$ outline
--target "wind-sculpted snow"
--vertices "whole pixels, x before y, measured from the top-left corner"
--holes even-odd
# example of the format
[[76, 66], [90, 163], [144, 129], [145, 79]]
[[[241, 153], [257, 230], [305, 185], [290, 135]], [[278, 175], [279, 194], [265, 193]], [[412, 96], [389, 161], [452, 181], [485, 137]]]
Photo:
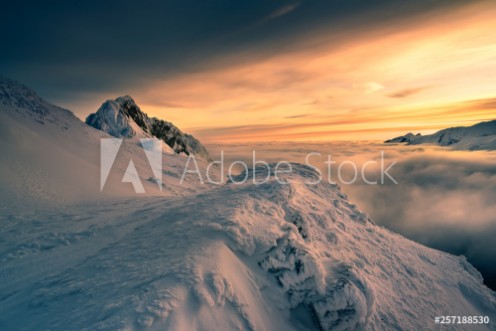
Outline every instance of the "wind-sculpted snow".
[[[179, 182], [186, 158], [180, 155], [164, 153], [163, 190], [159, 190], [141, 146], [132, 140], [124, 140], [102, 193], [99, 184], [100, 139], [111, 137], [81, 122], [69, 112], [34, 97], [15, 84], [0, 82], [6, 92], [0, 98], [0, 145], [4, 157], [0, 161], [0, 290], [0, 330], [212, 330], [434, 330], [434, 315], [489, 316], [492, 324], [476, 326], [478, 330], [495, 329], [495, 294], [483, 285], [481, 275], [464, 259], [424, 247], [375, 225], [367, 215], [359, 211], [336, 186], [324, 181], [314, 185], [318, 176], [310, 167], [291, 163], [291, 172], [275, 171], [275, 165], [257, 168], [241, 174], [226, 184], [200, 185], [195, 174], [187, 174], [185, 182]], [[145, 195], [136, 195], [120, 182], [130, 159], [134, 161], [147, 191]], [[453, 330], [466, 330], [465, 325], [452, 325]], [[199, 167], [204, 171], [207, 165], [199, 161]]]
[[[495, 321], [495, 294], [482, 285], [481, 276], [464, 259], [426, 248], [377, 226], [346, 199], [337, 186], [323, 182], [317, 185], [305, 184], [317, 176], [310, 168], [292, 163], [293, 172], [279, 176], [289, 184], [280, 184], [271, 172], [269, 182], [258, 185], [249, 180], [242, 184], [231, 183], [185, 198], [145, 198], [81, 206], [53, 214], [6, 215], [2, 217], [0, 256], [2, 263], [0, 278], [1, 329], [56, 330], [396, 330], [432, 330], [434, 316], [449, 312], [454, 315], [488, 315]], [[267, 174], [260, 168], [249, 176]], [[495, 328], [493, 324], [479, 329]]]

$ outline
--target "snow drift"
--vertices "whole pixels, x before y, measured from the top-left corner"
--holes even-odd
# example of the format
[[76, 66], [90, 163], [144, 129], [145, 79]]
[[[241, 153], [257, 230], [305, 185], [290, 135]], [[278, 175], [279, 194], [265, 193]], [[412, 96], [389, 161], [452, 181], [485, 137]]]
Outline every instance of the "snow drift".
[[[6, 198], [12, 191], [22, 209], [5, 203], [0, 211], [0, 329], [5, 330], [355, 330], [434, 330], [434, 317], [440, 315], [473, 315], [490, 316], [491, 324], [476, 326], [482, 330], [495, 328], [496, 296], [482, 282], [481, 276], [465, 259], [424, 247], [378, 226], [347, 199], [337, 186], [325, 182], [309, 184], [317, 175], [311, 168], [292, 163], [292, 171], [284, 175], [282, 185], [266, 167], [249, 171], [247, 182], [208, 186], [196, 184], [192, 177], [182, 186], [177, 179], [185, 159], [179, 155], [164, 153], [164, 194], [152, 189], [157, 183], [147, 183], [151, 193], [143, 196], [130, 195], [117, 180], [100, 194], [96, 168], [98, 164], [99, 139], [108, 135], [81, 122], [69, 112], [43, 102], [10, 81], [1, 81], [2, 99], [0, 141], [2, 145], [2, 192]], [[120, 160], [116, 160], [116, 168], [125, 168], [124, 158], [140, 155], [141, 146], [127, 140]], [[24, 167], [25, 184], [38, 188], [25, 196], [18, 177], [9, 181], [9, 176], [15, 176], [13, 165]], [[81, 191], [74, 199], [49, 205], [52, 189], [56, 198], [62, 188], [68, 192]], [[248, 179], [270, 177], [266, 183], [259, 186]], [[146, 163], [135, 162], [141, 173], [146, 173]], [[44, 202], [32, 208], [37, 196]], [[452, 329], [465, 330], [466, 325], [454, 325]], [[58, 166], [55, 172], [48, 166]]]

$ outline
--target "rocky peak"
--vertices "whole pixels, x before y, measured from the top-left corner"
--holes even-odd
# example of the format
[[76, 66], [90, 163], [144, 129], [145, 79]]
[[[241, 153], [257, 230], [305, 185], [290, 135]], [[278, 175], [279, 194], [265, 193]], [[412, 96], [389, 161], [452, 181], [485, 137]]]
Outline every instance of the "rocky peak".
[[90, 114], [86, 120], [87, 124], [116, 137], [129, 138], [136, 136], [138, 130], [142, 130], [145, 135], [155, 137], [162, 140], [166, 143], [178, 154], [183, 153], [187, 155], [193, 154], [209, 160], [208, 152], [205, 147], [195, 138], [191, 135], [182, 132], [180, 129], [170, 122], [159, 119], [155, 117], [151, 118], [145, 113], [140, 108], [129, 95], [119, 97], [114, 100], [106, 100], [95, 114]]

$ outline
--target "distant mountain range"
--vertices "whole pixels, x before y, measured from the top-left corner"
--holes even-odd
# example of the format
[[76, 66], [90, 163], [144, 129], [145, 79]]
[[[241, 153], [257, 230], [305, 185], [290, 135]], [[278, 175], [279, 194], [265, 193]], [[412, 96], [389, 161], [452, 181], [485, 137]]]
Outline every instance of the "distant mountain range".
[[408, 145], [429, 144], [444, 146], [449, 146], [459, 150], [496, 150], [496, 120], [491, 120], [493, 121], [482, 122], [469, 127], [454, 127], [441, 130], [433, 134], [427, 135], [416, 134], [411, 133], [391, 139], [385, 141], [385, 143], [407, 143]]

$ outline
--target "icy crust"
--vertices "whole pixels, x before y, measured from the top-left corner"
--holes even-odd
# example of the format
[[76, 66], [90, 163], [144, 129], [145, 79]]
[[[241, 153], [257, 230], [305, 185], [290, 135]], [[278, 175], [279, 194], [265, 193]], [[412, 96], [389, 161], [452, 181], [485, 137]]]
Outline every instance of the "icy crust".
[[[434, 316], [445, 314], [456, 315], [488, 315], [495, 323], [495, 294], [482, 285], [480, 274], [464, 259], [429, 249], [376, 226], [347, 199], [336, 186], [325, 183], [311, 185], [304, 183], [316, 175], [306, 166], [293, 165], [293, 173], [280, 176], [290, 184], [280, 185], [272, 174], [267, 184], [255, 185], [250, 180], [243, 184], [229, 184], [187, 198], [165, 199], [149, 198], [89, 205], [55, 214], [15, 216], [1, 220], [5, 231], [12, 231], [5, 244], [0, 243], [2, 270], [0, 274], [0, 325], [3, 329], [52, 330], [367, 330], [432, 330]], [[454, 330], [466, 330], [464, 325], [453, 325]], [[491, 324], [476, 329], [494, 329], [495, 325]]]
[[[277, 180], [285, 184], [280, 184], [275, 180], [275, 165], [261, 166], [248, 172], [247, 180], [270, 177], [272, 181], [260, 188], [270, 194], [264, 197], [269, 201], [275, 202], [282, 212], [284, 234], [276, 239], [276, 243], [263, 253], [257, 264], [275, 279], [277, 284], [287, 297], [290, 311], [300, 308], [299, 314], [307, 314], [315, 329], [328, 330], [355, 330], [367, 324], [373, 301], [373, 293], [366, 283], [345, 264], [337, 264], [331, 278], [322, 259], [319, 243], [326, 245], [330, 243], [337, 244], [337, 236], [330, 229], [328, 216], [339, 217], [328, 209], [328, 214], [307, 213], [300, 203], [307, 204], [313, 208], [312, 195], [322, 193], [321, 198], [331, 198], [335, 206], [342, 205], [346, 211], [341, 216], [348, 214], [351, 220], [364, 225], [371, 221], [366, 215], [358, 211], [352, 204], [348, 203], [345, 196], [339, 192], [338, 186], [329, 184], [310, 185], [305, 183], [318, 181], [318, 175], [312, 168], [292, 163], [290, 173], [277, 176]], [[318, 191], [310, 191], [308, 196], [305, 191], [312, 188]], [[326, 190], [319, 190], [317, 186], [324, 186]], [[242, 173], [238, 177], [245, 178], [246, 174]], [[295, 316], [299, 320], [302, 316]]]

